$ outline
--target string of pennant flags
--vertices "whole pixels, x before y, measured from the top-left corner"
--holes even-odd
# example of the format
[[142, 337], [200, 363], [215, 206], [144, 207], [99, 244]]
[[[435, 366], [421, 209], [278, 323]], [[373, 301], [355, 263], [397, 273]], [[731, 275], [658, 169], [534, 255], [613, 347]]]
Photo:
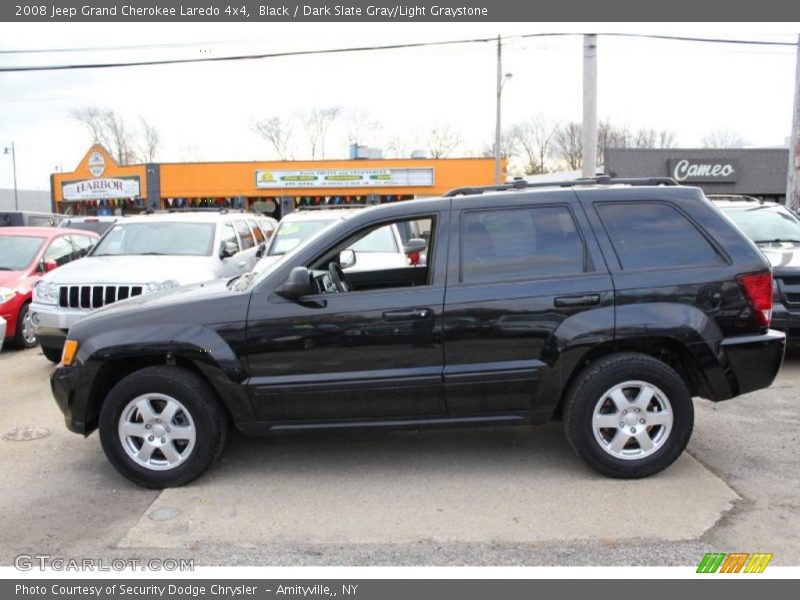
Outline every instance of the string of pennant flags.
[[[208, 198], [166, 198], [167, 208], [185, 208], [218, 207], [241, 209], [245, 208], [245, 197]], [[367, 204], [367, 196], [307, 196], [296, 198], [297, 206], [324, 205], [330, 205]], [[142, 198], [120, 198], [118, 199], [107, 199], [87, 200], [86, 204], [90, 207], [107, 208], [146, 208], [146, 200]], [[380, 202], [390, 202], [402, 200], [401, 196], [387, 195], [389, 196], [380, 196]], [[276, 198], [258, 198], [263, 201], [276, 201]]]

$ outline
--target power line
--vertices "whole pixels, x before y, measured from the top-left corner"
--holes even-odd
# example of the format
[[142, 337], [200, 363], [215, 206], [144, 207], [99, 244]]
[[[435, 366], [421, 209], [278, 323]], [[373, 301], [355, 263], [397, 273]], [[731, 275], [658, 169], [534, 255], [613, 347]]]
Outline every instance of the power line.
[[0, 72], [16, 72], [91, 69], [145, 66], [154, 66], [191, 63], [251, 60], [300, 56], [318, 55], [401, 49], [442, 46], [488, 42], [496, 40], [494, 38], [474, 38], [470, 39], [443, 41], [409, 43], [385, 45], [366, 46], [311, 50], [286, 51], [282, 52], [212, 57], [139, 61], [116, 63], [96, 63], [9, 67], [0, 67]]
[[[0, 67], [0, 72], [19, 72], [92, 69], [167, 65], [192, 63], [238, 61], [303, 56], [390, 50], [429, 47], [436, 47], [480, 43], [494, 42], [496, 37], [485, 37], [456, 40], [406, 43], [397, 44], [349, 47], [313, 50], [304, 50], [227, 56], [120, 62]], [[597, 35], [605, 36], [701, 43], [731, 44], [736, 45], [796, 47], [796, 43], [786, 42], [682, 36], [612, 32]], [[506, 40], [537, 38], [579, 36], [583, 33], [532, 33], [507, 36]], [[157, 48], [159, 45], [151, 46], [130, 46], [131, 49]], [[62, 49], [61, 51], [76, 51], [79, 49]], [[169, 43], [159, 47], [170, 47]], [[7, 53], [24, 51], [3, 51]]]

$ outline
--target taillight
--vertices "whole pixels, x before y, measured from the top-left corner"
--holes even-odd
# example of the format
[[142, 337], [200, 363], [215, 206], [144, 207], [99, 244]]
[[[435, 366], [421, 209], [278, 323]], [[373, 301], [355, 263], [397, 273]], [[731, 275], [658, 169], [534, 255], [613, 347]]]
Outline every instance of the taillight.
[[761, 325], [769, 326], [771, 320], [773, 303], [773, 294], [772, 273], [758, 273], [756, 274], [745, 274], [737, 276], [737, 280], [745, 295], [751, 307], [754, 311]]

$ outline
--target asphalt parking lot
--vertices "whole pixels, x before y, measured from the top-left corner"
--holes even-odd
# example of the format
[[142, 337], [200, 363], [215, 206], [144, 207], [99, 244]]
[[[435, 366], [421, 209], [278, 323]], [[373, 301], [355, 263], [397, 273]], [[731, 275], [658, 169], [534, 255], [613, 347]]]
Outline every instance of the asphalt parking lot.
[[48, 390], [49, 362], [36, 350], [0, 352], [0, 466], [5, 484], [0, 499], [0, 564], [11, 565], [16, 554], [44, 553], [65, 558], [192, 558], [200, 565], [696, 565], [706, 551], [774, 552], [773, 564], [800, 565], [800, 448], [800, 351], [791, 350], [774, 387], [717, 405], [696, 400], [696, 426], [688, 452], [666, 472], [642, 481], [616, 481], [597, 476], [572, 455], [556, 423], [546, 427], [307, 434], [256, 439], [233, 434], [220, 464], [190, 486], [158, 492], [135, 487], [117, 474], [104, 458], [97, 435], [84, 439], [68, 432]]

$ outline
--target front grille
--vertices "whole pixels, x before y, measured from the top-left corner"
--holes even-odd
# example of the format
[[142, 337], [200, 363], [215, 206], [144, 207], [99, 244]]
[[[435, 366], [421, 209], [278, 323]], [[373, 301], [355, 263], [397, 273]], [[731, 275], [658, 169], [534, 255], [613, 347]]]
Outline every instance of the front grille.
[[94, 309], [131, 297], [141, 295], [144, 287], [140, 285], [72, 285], [70, 286], [61, 286], [59, 290], [59, 306], [67, 308]]

